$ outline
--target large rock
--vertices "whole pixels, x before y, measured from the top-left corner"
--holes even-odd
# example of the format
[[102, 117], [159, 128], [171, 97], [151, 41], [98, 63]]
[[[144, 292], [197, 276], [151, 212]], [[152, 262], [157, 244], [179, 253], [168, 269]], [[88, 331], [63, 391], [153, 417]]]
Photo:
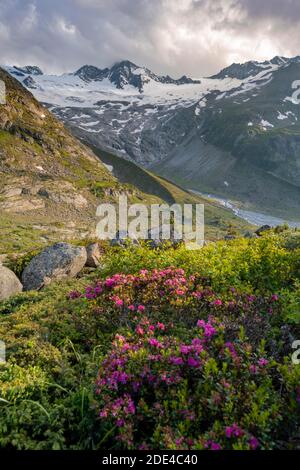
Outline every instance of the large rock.
[[244, 236], [244, 238], [250, 239], [254, 238], [258, 238], [258, 235], [256, 233], [249, 231], [247, 231]]
[[87, 253], [87, 260], [86, 265], [87, 267], [96, 268], [100, 265], [100, 261], [102, 254], [98, 243], [94, 243], [89, 245], [86, 249]]
[[82, 270], [86, 263], [87, 259], [86, 249], [83, 247], [77, 247], [64, 243], [59, 243], [47, 248], [38, 255], [33, 258], [22, 274], [22, 279], [24, 290], [37, 290], [49, 284], [53, 281], [67, 277], [74, 277]]
[[11, 296], [21, 292], [23, 288], [23, 287], [16, 275], [10, 270], [0, 264], [0, 301], [4, 300], [10, 297]]

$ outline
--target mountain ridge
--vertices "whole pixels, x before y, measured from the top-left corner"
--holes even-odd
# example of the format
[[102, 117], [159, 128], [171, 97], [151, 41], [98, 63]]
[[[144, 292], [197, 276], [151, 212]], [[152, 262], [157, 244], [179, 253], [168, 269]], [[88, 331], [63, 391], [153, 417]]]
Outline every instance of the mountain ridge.
[[[82, 66], [77, 70], [64, 75], [79, 77], [81, 79], [85, 82], [91, 82], [93, 81], [100, 82], [106, 79], [118, 89], [123, 89], [127, 85], [135, 87], [142, 93], [144, 85], [153, 80], [159, 83], [180, 85], [187, 84], [199, 84], [201, 80], [194, 80], [184, 75], [177, 79], [172, 78], [168, 75], [158, 75], [154, 73], [148, 68], [139, 66], [128, 60], [123, 60], [113, 64], [110, 68], [108, 67], [103, 69], [96, 66], [87, 64]], [[43, 75], [45, 75], [39, 67], [28, 65], [23, 67], [13, 66], [9, 71], [18, 78], [25, 79], [32, 78], [32, 84], [35, 83], [31, 76], [37, 77]]]
[[[80, 76], [84, 79], [91, 80], [95, 79], [100, 81], [110, 73], [117, 70], [123, 72], [126, 68], [130, 70], [144, 70], [151, 76], [162, 80], [166, 79], [165, 83], [199, 83], [201, 78], [195, 79], [191, 78], [184, 74], [176, 80], [168, 75], [157, 74], [153, 72], [145, 66], [138, 65], [128, 59], [124, 59], [114, 63], [109, 68], [109, 66], [102, 68], [93, 64], [86, 64], [80, 67], [75, 71], [62, 74], [63, 75], [71, 75]], [[281, 67], [293, 62], [300, 63], [300, 55], [292, 57], [274, 56], [272, 59], [263, 61], [251, 60], [239, 63], [233, 63], [225, 67], [218, 72], [207, 77], [212, 79], [225, 78], [225, 74], [231, 74], [231, 78], [238, 78], [239, 73], [238, 69], [249, 69], [248, 73], [242, 78], [246, 78], [251, 73], [255, 74], [258, 69], [266, 68], [275, 65]], [[24, 66], [12, 66], [11, 68], [25, 75], [46, 75], [39, 66], [33, 65], [26, 65]], [[1, 65], [5, 68], [9, 67]], [[235, 70], [238, 72], [235, 74]]]
[[122, 60], [124, 61], [117, 62], [110, 68], [101, 69], [92, 65], [84, 65], [74, 73], [75, 76], [79, 76], [84, 81], [100, 81], [107, 79], [119, 89], [124, 89], [125, 85], [130, 85], [138, 89], [141, 94], [144, 89], [144, 85], [153, 80], [160, 83], [181, 85], [184, 84], [199, 84], [200, 80], [194, 80], [184, 75], [178, 79], [172, 79], [169, 75], [161, 76], [155, 74], [145, 67], [141, 67], [128, 60]]

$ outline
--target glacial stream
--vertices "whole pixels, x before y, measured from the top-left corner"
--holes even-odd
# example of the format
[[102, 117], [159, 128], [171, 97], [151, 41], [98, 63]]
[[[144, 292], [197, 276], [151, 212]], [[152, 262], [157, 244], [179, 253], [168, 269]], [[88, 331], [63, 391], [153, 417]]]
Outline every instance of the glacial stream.
[[296, 227], [300, 228], [300, 222], [289, 221], [263, 213], [241, 209], [237, 207], [234, 203], [229, 200], [218, 197], [214, 195], [199, 192], [195, 190], [189, 190], [192, 192], [206, 198], [218, 202], [222, 206], [226, 208], [231, 210], [235, 215], [245, 220], [250, 224], [258, 226], [269, 225], [273, 227], [286, 223], [292, 228]]

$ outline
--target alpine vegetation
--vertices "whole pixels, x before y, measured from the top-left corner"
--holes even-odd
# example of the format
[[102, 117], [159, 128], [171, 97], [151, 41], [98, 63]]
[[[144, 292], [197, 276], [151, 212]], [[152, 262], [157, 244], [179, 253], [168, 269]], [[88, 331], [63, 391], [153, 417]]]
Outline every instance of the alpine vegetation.
[[[282, 451], [300, 451], [300, 84], [299, 1], [195, 0], [34, 1], [30, 0], [0, 1], [0, 325], [0, 436], [1, 466], [11, 466], [13, 459], [34, 466], [34, 460], [73, 463], [136, 468], [140, 465], [190, 465], [208, 468], [218, 459], [223, 462], [275, 457], [279, 466]], [[293, 452], [284, 452], [284, 466]]]

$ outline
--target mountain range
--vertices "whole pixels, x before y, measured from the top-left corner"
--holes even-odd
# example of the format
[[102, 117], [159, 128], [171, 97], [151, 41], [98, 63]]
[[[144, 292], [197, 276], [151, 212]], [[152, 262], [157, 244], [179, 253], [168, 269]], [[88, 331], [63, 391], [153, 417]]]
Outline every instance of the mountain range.
[[45, 74], [37, 67], [6, 67], [7, 71], [25, 86], [61, 120], [65, 123], [72, 133], [89, 144], [113, 153], [141, 166], [155, 171], [185, 188], [231, 200], [246, 209], [257, 210], [288, 219], [300, 220], [300, 107], [292, 98], [293, 91], [292, 84], [300, 79], [300, 57], [290, 58], [276, 57], [269, 61], [261, 62], [251, 61], [244, 64], [233, 64], [212, 77], [195, 79], [184, 76], [178, 80], [167, 76], [158, 76], [145, 67], [140, 67], [128, 61], [123, 61], [110, 68], [102, 69], [87, 65], [72, 73], [59, 76]]

